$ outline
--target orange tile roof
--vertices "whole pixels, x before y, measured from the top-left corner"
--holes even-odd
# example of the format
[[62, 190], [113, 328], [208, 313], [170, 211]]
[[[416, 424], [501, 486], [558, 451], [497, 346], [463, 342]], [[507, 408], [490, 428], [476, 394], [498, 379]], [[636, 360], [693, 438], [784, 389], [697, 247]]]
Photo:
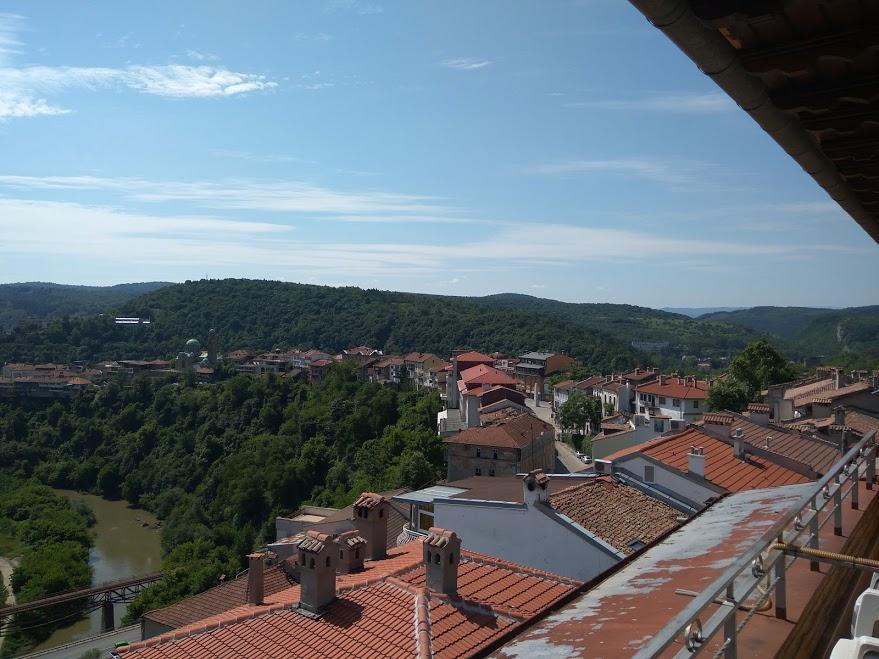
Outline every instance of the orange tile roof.
[[264, 606], [245, 605], [189, 626], [118, 650], [123, 657], [174, 659], [188, 657], [228, 657], [261, 659], [272, 656], [319, 657], [401, 657], [424, 656], [449, 657], [467, 656], [483, 649], [506, 632], [547, 609], [581, 585], [575, 581], [472, 552], [462, 551], [458, 570], [457, 595], [449, 596], [427, 590], [421, 541], [390, 550], [387, 560], [366, 561], [364, 572], [337, 576], [337, 598], [319, 618], [303, 616], [295, 607], [299, 598], [298, 586], [267, 598]]
[[680, 399], [706, 399], [708, 394], [708, 382], [684, 378], [665, 377], [661, 385], [658, 380], [637, 386], [635, 390], [639, 393], [644, 393]]
[[469, 351], [455, 356], [453, 359], [461, 361], [480, 361], [493, 362], [494, 360], [492, 357], [476, 351]]
[[784, 399], [790, 399], [796, 401], [796, 399], [812, 394], [815, 394], [832, 389], [834, 386], [834, 381], [832, 378], [822, 379], [823, 380], [814, 381], [787, 389], [784, 393]]
[[513, 377], [495, 368], [483, 364], [479, 364], [465, 370], [459, 374], [462, 382], [466, 384], [468, 388], [476, 385], [502, 385], [515, 387], [518, 383]]
[[487, 426], [470, 428], [443, 440], [447, 443], [465, 444], [509, 448], [522, 448], [531, 444], [542, 434], [552, 429], [550, 425], [535, 416], [525, 413], [519, 413], [509, 418], [504, 418]]
[[695, 428], [691, 428], [680, 434], [660, 439], [640, 452], [682, 472], [688, 472], [688, 454], [691, 446], [703, 447], [705, 458], [705, 479], [718, 486], [732, 492], [784, 485], [810, 482], [809, 478], [788, 468], [770, 462], [766, 459], [749, 454], [744, 462], [735, 457], [731, 444], [715, 438]]
[[608, 477], [599, 477], [571, 486], [549, 496], [552, 507], [626, 554], [634, 553], [635, 549], [634, 542], [639, 541], [645, 545], [677, 525], [678, 511], [630, 486]]
[[821, 474], [826, 473], [841, 457], [838, 447], [829, 442], [816, 439], [795, 430], [775, 425], [763, 426], [740, 414], [729, 412], [724, 412], [725, 419], [716, 419], [706, 414], [700, 424], [706, 432], [727, 438], [737, 429], [741, 428], [745, 443], [769, 453], [783, 456], [799, 463]]

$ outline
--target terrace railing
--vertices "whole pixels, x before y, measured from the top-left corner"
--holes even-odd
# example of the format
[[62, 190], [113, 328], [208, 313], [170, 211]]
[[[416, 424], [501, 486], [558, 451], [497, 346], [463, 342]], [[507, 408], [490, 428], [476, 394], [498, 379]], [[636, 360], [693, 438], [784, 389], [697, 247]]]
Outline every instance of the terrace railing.
[[[782, 619], [786, 618], [788, 568], [798, 559], [809, 559], [812, 571], [818, 571], [819, 561], [864, 568], [879, 572], [879, 561], [858, 561], [820, 550], [820, 531], [832, 519], [835, 535], [843, 535], [843, 506], [847, 501], [854, 510], [859, 508], [859, 480], [863, 476], [867, 490], [872, 490], [876, 481], [876, 433], [872, 430], [848, 450], [845, 454], [788, 512], [781, 516], [765, 533], [710, 585], [695, 596], [692, 602], [669, 622], [635, 657], [644, 658], [666, 654], [683, 638], [683, 645], [674, 656], [680, 659], [711, 651], [714, 657], [736, 659], [738, 636], [757, 612], [774, 596], [775, 616]], [[740, 607], [748, 612], [738, 621], [737, 613]], [[761, 583], [768, 581], [768, 587], [758, 589]], [[722, 641], [715, 640], [718, 633], [723, 633]], [[758, 597], [751, 598], [756, 589]]]

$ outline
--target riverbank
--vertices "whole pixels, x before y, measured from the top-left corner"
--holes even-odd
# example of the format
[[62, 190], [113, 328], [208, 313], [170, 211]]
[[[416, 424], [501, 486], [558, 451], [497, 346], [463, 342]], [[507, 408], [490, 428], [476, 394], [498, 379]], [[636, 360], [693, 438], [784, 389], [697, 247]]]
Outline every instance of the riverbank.
[[[159, 571], [161, 566], [160, 521], [148, 511], [132, 508], [123, 500], [112, 501], [94, 495], [59, 489], [55, 491], [73, 501], [83, 502], [91, 508], [95, 515], [95, 523], [91, 530], [94, 535], [94, 545], [90, 552], [89, 561], [93, 569], [93, 584], [112, 581]], [[87, 617], [57, 631], [47, 640], [30, 651], [37, 652], [101, 634], [101, 613], [98, 609]], [[117, 604], [114, 608], [115, 624], [119, 625], [127, 610], [127, 604]]]

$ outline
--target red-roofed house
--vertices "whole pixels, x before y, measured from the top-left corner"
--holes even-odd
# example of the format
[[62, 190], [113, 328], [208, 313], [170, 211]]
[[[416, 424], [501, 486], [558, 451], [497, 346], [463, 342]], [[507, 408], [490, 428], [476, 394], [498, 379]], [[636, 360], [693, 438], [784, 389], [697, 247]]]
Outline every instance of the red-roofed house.
[[551, 425], [528, 413], [516, 413], [489, 422], [483, 426], [469, 428], [445, 439], [448, 466], [447, 471], [447, 480], [455, 480], [475, 475], [498, 476], [509, 476], [537, 469], [552, 471], [555, 463], [554, 431]]
[[606, 462], [596, 462], [596, 471], [619, 470], [661, 491], [668, 491], [698, 507], [704, 507], [707, 501], [724, 493], [799, 483], [805, 483], [818, 479], [818, 474], [808, 466], [758, 447], [747, 445], [743, 437], [739, 445], [735, 439], [720, 439], [693, 427], [679, 434], [658, 438], [607, 456]]
[[169, 608], [180, 608], [186, 623], [160, 635], [116, 650], [123, 659], [166, 659], [232, 656], [244, 659], [272, 657], [335, 657], [370, 659], [374, 657], [457, 657], [474, 655], [558, 603], [582, 584], [577, 581], [463, 549], [455, 532], [433, 527], [425, 538], [389, 550], [384, 558], [373, 560], [354, 557], [364, 544], [365, 535], [333, 536], [309, 531], [299, 540], [296, 555], [284, 562], [283, 569], [296, 574], [298, 582], [276, 591], [276, 574], [267, 579], [261, 555], [251, 555], [244, 603], [238, 594], [212, 599], [213, 606], [201, 609], [193, 597]]
[[698, 380], [694, 377], [670, 377], [661, 375], [655, 380], [635, 387], [635, 413], [646, 416], [662, 416], [680, 420], [697, 420], [704, 414], [709, 387], [709, 382], [704, 380]]

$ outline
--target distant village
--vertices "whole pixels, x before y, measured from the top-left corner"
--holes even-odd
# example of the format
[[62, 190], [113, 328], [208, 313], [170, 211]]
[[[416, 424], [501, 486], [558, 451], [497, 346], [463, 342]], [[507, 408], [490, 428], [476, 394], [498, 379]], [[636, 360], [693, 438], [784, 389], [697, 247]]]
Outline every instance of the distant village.
[[[600, 597], [604, 581], [591, 592], [582, 586], [619, 570], [632, 580], [649, 568], [651, 551], [661, 552], [684, 586], [701, 587], [699, 579], [686, 577], [695, 560], [675, 545], [705, 541], [734, 527], [756, 538], [761, 526], [760, 516], [774, 500], [786, 503], [838, 473], [855, 473], [854, 498], [861, 475], [870, 491], [875, 480], [875, 437], [879, 431], [879, 373], [822, 367], [806, 378], [771, 386], [744, 410], [707, 410], [707, 399], [717, 380], [644, 368], [577, 379], [560, 379], [577, 365], [569, 355], [537, 350], [515, 356], [458, 349], [447, 357], [421, 352], [390, 356], [366, 345], [333, 354], [314, 349], [255, 353], [241, 348], [221, 355], [216, 332], [211, 332], [204, 347], [196, 338], [186, 342], [174, 360], [122, 360], [83, 364], [5, 364], [0, 371], [0, 397], [65, 398], [112, 381], [128, 382], [137, 375], [192, 379], [207, 384], [221, 371], [321, 383], [334, 363], [351, 364], [363, 382], [437, 390], [444, 404], [435, 421], [447, 458], [445, 481], [422, 488], [363, 493], [350, 507], [338, 509], [306, 505], [277, 517], [275, 540], [249, 557], [250, 570], [231, 581], [143, 617], [142, 642], [118, 650], [119, 655], [160, 656], [172, 645], [180, 656], [199, 656], [206, 642], [226, 643], [239, 626], [248, 625], [248, 633], [276, 645], [303, 632], [337, 645], [357, 641], [360, 622], [377, 617], [404, 627], [414, 615], [423, 633], [418, 642], [469, 652], [487, 648], [503, 636], [498, 620], [533, 621], [581, 590], [584, 601]], [[597, 402], [600, 416], [577, 429], [560, 427], [561, 410], [579, 396]], [[333, 621], [353, 601], [361, 610], [359, 621], [347, 627]], [[564, 441], [575, 430], [591, 438], [589, 451], [580, 454]], [[447, 623], [430, 622], [424, 608], [450, 605]], [[705, 548], [705, 562], [722, 567], [721, 545]], [[863, 460], [850, 472], [843, 461], [855, 447]], [[652, 597], [678, 600], [656, 581]], [[455, 603], [465, 599], [480, 609], [475, 618]], [[455, 641], [444, 634], [446, 624], [463, 625]], [[551, 630], [559, 621], [551, 617], [533, 629]], [[615, 608], [602, 613], [609, 621], [625, 615]], [[266, 611], [285, 617], [283, 629]], [[380, 655], [388, 648], [371, 636]]]

